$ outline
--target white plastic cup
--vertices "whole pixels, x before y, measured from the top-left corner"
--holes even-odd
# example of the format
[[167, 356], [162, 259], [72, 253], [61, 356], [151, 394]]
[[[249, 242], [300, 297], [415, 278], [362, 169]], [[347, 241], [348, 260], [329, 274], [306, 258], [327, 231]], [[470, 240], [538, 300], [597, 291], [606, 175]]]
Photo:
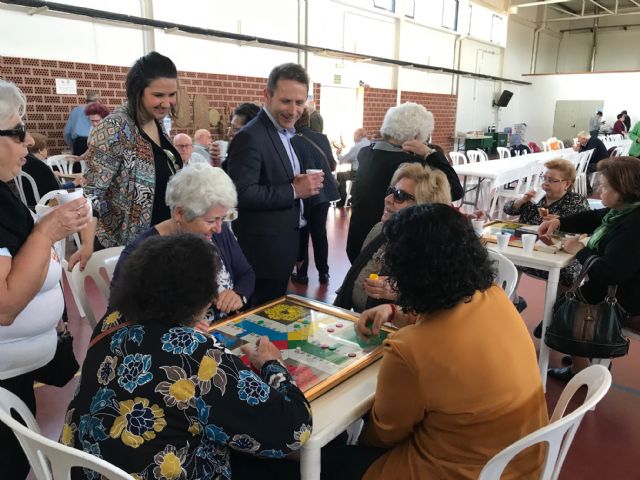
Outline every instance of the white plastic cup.
[[229, 142], [224, 140], [217, 140], [213, 143], [215, 143], [219, 146], [220, 150], [220, 158], [222, 159], [226, 158], [229, 144]]
[[472, 219], [471, 221], [474, 232], [480, 237], [482, 236], [485, 221], [482, 219]]
[[525, 254], [532, 254], [534, 250], [535, 243], [537, 238], [537, 236], [533, 234], [523, 234], [521, 238], [522, 238], [522, 240], [523, 250]]
[[306, 169], [306, 174], [310, 174], [310, 175], [319, 173], [323, 171], [322, 169]]
[[507, 250], [508, 245], [511, 235], [508, 233], [496, 233], [497, 245], [499, 251], [503, 251]]
[[[59, 205], [62, 205], [70, 202], [76, 199], [84, 197], [84, 193], [82, 188], [79, 187], [70, 192], [66, 190], [61, 190], [55, 193], [54, 197], [57, 201]], [[87, 199], [87, 203], [89, 208], [89, 216], [92, 216], [92, 206], [91, 201]]]

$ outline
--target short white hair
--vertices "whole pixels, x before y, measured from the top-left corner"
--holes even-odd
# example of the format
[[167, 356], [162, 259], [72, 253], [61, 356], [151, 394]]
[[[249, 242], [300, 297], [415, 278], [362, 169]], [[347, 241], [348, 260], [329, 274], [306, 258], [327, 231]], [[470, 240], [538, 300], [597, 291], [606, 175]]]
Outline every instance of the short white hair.
[[393, 139], [400, 142], [416, 139], [423, 142], [429, 140], [434, 127], [434, 118], [432, 113], [428, 111], [425, 107], [416, 103], [408, 102], [397, 106], [389, 108], [385, 115], [380, 132], [385, 140], [389, 139]]
[[26, 99], [22, 91], [13, 83], [0, 79], [0, 125], [10, 127], [9, 123], [13, 117], [17, 114], [20, 119], [24, 116], [26, 108]]
[[201, 163], [190, 164], [179, 171], [168, 181], [165, 199], [172, 212], [178, 206], [182, 208], [188, 222], [204, 215], [213, 208], [220, 206], [228, 209], [237, 207], [237, 192], [231, 179], [222, 169]]

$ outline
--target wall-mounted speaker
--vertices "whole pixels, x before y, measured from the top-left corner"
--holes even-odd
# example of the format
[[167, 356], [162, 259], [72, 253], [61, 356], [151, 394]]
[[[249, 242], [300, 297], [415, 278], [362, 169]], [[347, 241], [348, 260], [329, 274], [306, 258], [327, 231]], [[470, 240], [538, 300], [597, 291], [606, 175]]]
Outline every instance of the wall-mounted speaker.
[[504, 89], [496, 103], [495, 101], [493, 106], [502, 107], [506, 107], [508, 104], [513, 94], [513, 92]]

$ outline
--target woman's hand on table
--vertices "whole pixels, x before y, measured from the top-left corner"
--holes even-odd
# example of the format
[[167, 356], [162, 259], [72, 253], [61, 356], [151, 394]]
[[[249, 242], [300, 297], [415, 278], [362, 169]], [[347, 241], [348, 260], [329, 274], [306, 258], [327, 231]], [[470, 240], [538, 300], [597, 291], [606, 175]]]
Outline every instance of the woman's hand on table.
[[363, 282], [363, 288], [369, 297], [377, 299], [384, 299], [392, 301], [396, 301], [397, 297], [397, 293], [391, 287], [386, 276], [379, 276], [377, 279], [365, 278]]
[[566, 252], [573, 255], [577, 254], [581, 250], [585, 247], [580, 241], [578, 236], [573, 237], [565, 238], [562, 243], [562, 249]]
[[246, 355], [250, 362], [257, 370], [261, 370], [262, 366], [267, 362], [273, 360], [282, 361], [282, 356], [280, 350], [271, 342], [267, 336], [261, 336], [255, 345], [251, 344], [245, 344], [240, 347], [242, 353]]
[[216, 308], [222, 312], [227, 313], [236, 311], [240, 309], [245, 305], [240, 295], [230, 289], [226, 289], [218, 294], [216, 301]]
[[560, 225], [560, 218], [555, 218], [550, 220], [546, 221], [539, 225], [538, 232], [539, 235], [542, 236], [550, 237], [553, 233], [559, 229]]
[[53, 208], [50, 213], [40, 219], [34, 227], [34, 232], [39, 232], [45, 235], [51, 240], [52, 244], [82, 230], [88, 224], [91, 219], [88, 201], [84, 198], [79, 198], [67, 203]]
[[194, 329], [206, 334], [210, 334], [210, 324], [208, 321], [204, 319], [199, 319], [193, 326]]
[[362, 337], [367, 338], [378, 334], [380, 329], [381, 325], [388, 321], [391, 315], [391, 307], [387, 304], [383, 304], [364, 311], [360, 314], [360, 317], [355, 326], [356, 332]]
[[549, 221], [558, 219], [559, 221], [559, 216], [555, 214], [549, 214], [542, 217], [543, 222], [544, 221]]

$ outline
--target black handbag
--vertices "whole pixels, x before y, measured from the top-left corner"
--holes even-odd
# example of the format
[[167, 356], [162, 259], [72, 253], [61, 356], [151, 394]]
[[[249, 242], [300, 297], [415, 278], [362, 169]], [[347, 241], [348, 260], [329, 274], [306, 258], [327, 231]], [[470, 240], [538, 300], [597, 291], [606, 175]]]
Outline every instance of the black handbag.
[[53, 359], [44, 366], [34, 371], [33, 375], [35, 380], [44, 384], [58, 387], [62, 387], [68, 383], [74, 376], [79, 369], [79, 365], [75, 356], [73, 349], [73, 337], [67, 327], [67, 321], [63, 319], [63, 330], [58, 332], [57, 345]]
[[616, 297], [617, 285], [609, 285], [606, 298], [598, 304], [590, 304], [584, 298], [579, 288], [589, 269], [598, 261], [599, 257], [595, 255], [587, 259], [577, 279], [568, 291], [556, 301], [551, 323], [548, 327], [545, 336], [545, 342], [550, 348], [563, 353], [590, 358], [603, 358], [620, 357], [628, 354], [629, 340], [622, 332], [621, 328], [628, 314], [618, 302]]

